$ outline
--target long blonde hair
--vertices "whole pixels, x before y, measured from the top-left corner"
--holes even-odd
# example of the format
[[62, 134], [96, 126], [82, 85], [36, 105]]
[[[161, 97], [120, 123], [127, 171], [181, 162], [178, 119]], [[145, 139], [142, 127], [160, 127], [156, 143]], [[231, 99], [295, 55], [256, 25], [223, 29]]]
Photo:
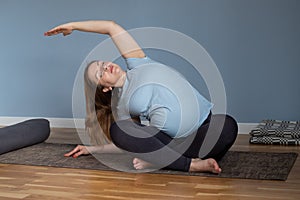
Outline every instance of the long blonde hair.
[[111, 99], [112, 93], [111, 91], [105, 92], [102, 91], [102, 86], [98, 86], [89, 79], [88, 74], [88, 69], [95, 61], [91, 61], [87, 66], [84, 73], [84, 85], [86, 104], [86, 116], [85, 125], [86, 131], [90, 137], [90, 143], [93, 145], [101, 145], [111, 143], [111, 140], [109, 130], [111, 125], [114, 121], [111, 106]]

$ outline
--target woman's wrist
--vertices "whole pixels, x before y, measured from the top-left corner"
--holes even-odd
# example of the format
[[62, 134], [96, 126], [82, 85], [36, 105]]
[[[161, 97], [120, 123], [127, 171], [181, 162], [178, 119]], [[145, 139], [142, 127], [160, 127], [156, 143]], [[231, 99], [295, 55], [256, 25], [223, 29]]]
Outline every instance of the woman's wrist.
[[88, 149], [89, 153], [92, 153], [90, 154], [95, 153], [101, 153], [101, 152], [103, 148], [102, 144], [101, 146], [89, 146]]
[[66, 24], [68, 24], [68, 26], [73, 30], [71, 31], [75, 30], [78, 30], [78, 25], [77, 24], [79, 23], [75, 22], [70, 22]]

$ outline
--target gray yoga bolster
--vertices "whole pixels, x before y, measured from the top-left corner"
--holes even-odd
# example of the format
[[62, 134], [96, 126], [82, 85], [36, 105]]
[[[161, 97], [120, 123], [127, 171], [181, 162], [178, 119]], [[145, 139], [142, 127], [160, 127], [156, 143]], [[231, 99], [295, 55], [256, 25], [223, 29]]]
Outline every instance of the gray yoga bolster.
[[50, 128], [49, 121], [45, 119], [30, 119], [13, 125], [0, 128], [0, 154], [15, 150], [32, 145], [43, 142], [44, 141], [49, 137], [50, 132]]

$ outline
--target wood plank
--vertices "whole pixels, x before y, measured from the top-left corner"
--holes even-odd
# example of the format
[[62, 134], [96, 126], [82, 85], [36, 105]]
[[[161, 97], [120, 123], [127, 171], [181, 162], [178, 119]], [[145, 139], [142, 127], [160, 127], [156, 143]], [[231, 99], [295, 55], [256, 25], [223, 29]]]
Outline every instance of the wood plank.
[[[276, 181], [222, 178], [160, 174], [139, 173], [139, 174], [121, 172], [62, 168], [32, 166], [20, 165], [0, 164], [0, 199], [23, 199], [28, 200], [53, 199], [58, 200], [62, 199], [66, 200], [75, 198], [84, 200], [103, 199], [118, 199], [125, 200], [132, 199], [136, 200], [143, 199], [228, 199], [290, 199], [288, 200], [298, 199], [300, 195], [300, 159], [298, 157], [287, 181]], [[251, 151], [288, 152], [292, 151], [300, 153], [300, 147], [293, 146], [249, 145], [249, 135], [239, 135], [237, 140], [231, 150]], [[62, 139], [66, 143], [75, 133], [68, 129], [64, 133], [64, 129], [55, 129], [55, 135], [50, 139], [59, 143]], [[70, 141], [75, 142], [78, 138], [74, 139]], [[56, 136], [60, 133], [62, 135]]]

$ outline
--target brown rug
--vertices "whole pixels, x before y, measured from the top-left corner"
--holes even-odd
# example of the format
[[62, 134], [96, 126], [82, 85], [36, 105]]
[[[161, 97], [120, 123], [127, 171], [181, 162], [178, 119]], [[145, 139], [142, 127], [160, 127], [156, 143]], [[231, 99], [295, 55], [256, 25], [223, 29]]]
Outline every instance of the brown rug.
[[[82, 156], [76, 159], [68, 157], [64, 157], [63, 154], [73, 149], [77, 145], [63, 144], [40, 143], [36, 145], [14, 151], [0, 155], [0, 163], [13, 164], [32, 165], [58, 167], [103, 170], [118, 170], [136, 173], [141, 172], [133, 169], [131, 164], [132, 160], [130, 156], [123, 154], [99, 154], [94, 156], [90, 155], [86, 156]], [[254, 179], [277, 180], [286, 180], [291, 169], [297, 157], [298, 153], [281, 153], [259, 152], [251, 152], [229, 151], [219, 163], [219, 164], [223, 171], [218, 175], [207, 173], [192, 173], [169, 170], [164, 170], [152, 171], [149, 173], [158, 173], [184, 175], [203, 176], [233, 178]]]

